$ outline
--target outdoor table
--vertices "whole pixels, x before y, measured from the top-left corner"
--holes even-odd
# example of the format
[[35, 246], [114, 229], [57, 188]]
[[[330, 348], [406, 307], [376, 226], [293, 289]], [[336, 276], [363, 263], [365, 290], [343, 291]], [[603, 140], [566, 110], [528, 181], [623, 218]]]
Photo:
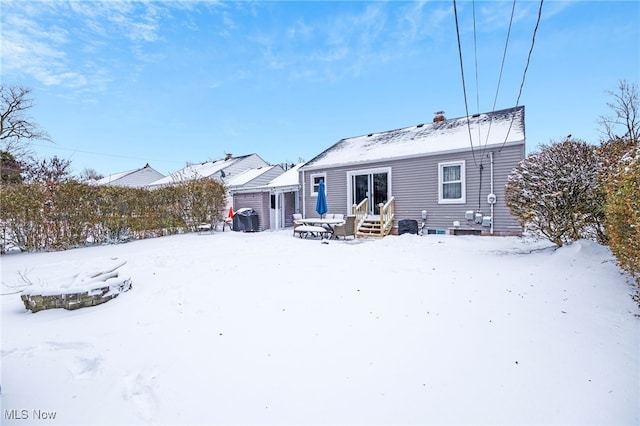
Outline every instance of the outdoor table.
[[296, 221], [305, 225], [320, 226], [324, 227], [330, 231], [332, 235], [334, 231], [334, 226], [346, 223], [344, 219], [322, 218], [307, 218], [305, 219], [299, 219]]

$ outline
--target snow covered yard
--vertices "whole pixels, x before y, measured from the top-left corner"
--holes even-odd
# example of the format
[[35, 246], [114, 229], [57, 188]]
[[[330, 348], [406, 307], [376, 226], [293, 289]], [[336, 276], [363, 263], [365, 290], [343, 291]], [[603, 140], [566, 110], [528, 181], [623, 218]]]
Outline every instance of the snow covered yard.
[[154, 424], [639, 424], [639, 311], [628, 295], [634, 290], [616, 266], [607, 249], [585, 240], [554, 251], [547, 242], [530, 242], [515, 238], [425, 236], [406, 235], [379, 240], [322, 242], [293, 238], [290, 231], [249, 234], [239, 233], [191, 234], [55, 253], [19, 254], [2, 257], [2, 294], [16, 291], [9, 286], [20, 284], [19, 271], [38, 284], [75, 272], [94, 262], [116, 258], [128, 262], [122, 268], [132, 280], [133, 289], [100, 306], [70, 311], [60, 309], [27, 313], [17, 293], [1, 296], [1, 384], [2, 424], [125, 425]]

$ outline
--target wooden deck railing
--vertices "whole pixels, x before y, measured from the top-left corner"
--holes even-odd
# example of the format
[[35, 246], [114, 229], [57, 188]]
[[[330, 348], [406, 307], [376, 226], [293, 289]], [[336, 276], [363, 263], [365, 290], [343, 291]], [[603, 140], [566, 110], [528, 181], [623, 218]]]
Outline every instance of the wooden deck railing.
[[352, 213], [355, 217], [355, 229], [357, 234], [373, 236], [383, 236], [388, 235], [391, 231], [393, 226], [395, 214], [395, 199], [393, 196], [388, 202], [378, 204], [379, 214], [373, 215], [369, 215], [369, 207], [368, 199], [365, 199], [357, 205], [353, 204]]
[[385, 204], [380, 203], [380, 229], [381, 235], [388, 235], [391, 230], [393, 226], [394, 219], [395, 213], [395, 198], [391, 197]]
[[353, 204], [352, 213], [355, 217], [355, 230], [357, 231], [364, 221], [369, 211], [368, 203], [369, 205], [368, 198], [364, 198], [359, 204]]

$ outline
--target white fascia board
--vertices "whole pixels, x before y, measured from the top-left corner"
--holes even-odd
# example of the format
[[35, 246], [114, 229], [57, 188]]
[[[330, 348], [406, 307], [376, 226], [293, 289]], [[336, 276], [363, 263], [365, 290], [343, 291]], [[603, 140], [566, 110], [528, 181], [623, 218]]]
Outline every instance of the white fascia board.
[[[444, 155], [448, 154], [471, 153], [471, 148], [459, 148], [461, 149], [444, 150], [427, 153], [423, 153], [403, 156], [375, 159], [370, 159], [362, 161], [351, 161], [342, 163], [338, 163], [315, 166], [314, 165], [304, 166], [299, 171], [307, 172], [331, 169], [339, 167], [352, 166], [360, 166], [368, 164], [377, 164], [386, 162], [417, 158], [430, 157]], [[480, 147], [474, 147], [474, 151], [494, 149], [497, 147], [520, 145], [525, 145], [525, 140], [518, 140], [505, 143], [495, 143]]]

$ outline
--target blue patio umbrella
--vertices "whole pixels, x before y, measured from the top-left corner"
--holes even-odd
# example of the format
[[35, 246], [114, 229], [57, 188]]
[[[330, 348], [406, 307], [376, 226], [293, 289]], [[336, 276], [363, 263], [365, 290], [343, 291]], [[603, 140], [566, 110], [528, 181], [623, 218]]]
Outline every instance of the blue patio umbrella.
[[328, 210], [325, 189], [324, 180], [320, 180], [319, 184], [317, 201], [316, 204], [316, 211], [322, 218], [325, 213], [326, 214]]

